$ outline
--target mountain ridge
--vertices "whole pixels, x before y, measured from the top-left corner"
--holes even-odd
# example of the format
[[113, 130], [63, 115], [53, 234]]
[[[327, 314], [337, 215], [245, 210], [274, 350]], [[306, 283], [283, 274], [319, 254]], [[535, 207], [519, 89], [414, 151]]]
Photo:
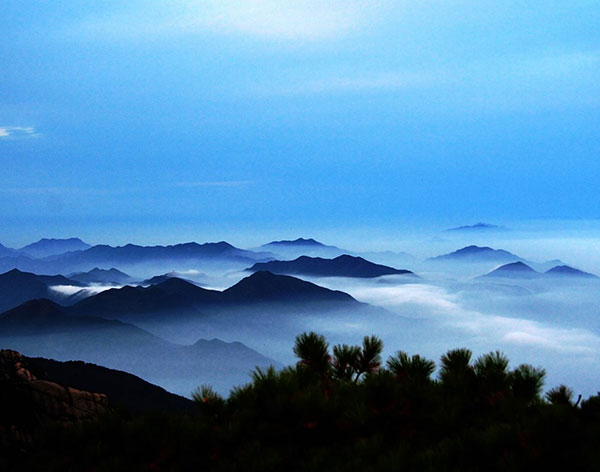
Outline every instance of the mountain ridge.
[[342, 255], [332, 259], [316, 257], [301, 256], [291, 261], [280, 261], [280, 260], [256, 263], [251, 267], [245, 270], [252, 272], [263, 271], [269, 271], [276, 274], [299, 275], [328, 276], [344, 277], [367, 278], [372, 278], [384, 275], [408, 275], [415, 276], [413, 272], [407, 270], [397, 269], [384, 265], [371, 262], [361, 257], [346, 255]]

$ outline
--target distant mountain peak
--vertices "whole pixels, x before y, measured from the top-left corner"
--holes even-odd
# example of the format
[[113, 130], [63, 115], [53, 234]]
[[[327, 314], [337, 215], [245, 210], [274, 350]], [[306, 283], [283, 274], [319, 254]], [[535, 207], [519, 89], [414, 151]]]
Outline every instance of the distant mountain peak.
[[495, 269], [481, 277], [493, 277], [516, 278], [534, 278], [541, 275], [540, 273], [536, 271], [528, 265], [520, 261], [516, 261], [511, 263], [505, 264]]
[[91, 246], [75, 236], [71, 238], [43, 238], [38, 241], [23, 247], [18, 251], [35, 257], [44, 257], [61, 254], [74, 251], [89, 249]]
[[552, 268], [545, 272], [545, 274], [553, 276], [564, 276], [575, 277], [594, 278], [598, 278], [596, 275], [576, 269], [572, 267], [565, 265], [559, 265], [561, 266], [556, 266]]
[[71, 279], [88, 284], [91, 283], [125, 284], [132, 281], [132, 277], [125, 273], [113, 267], [109, 269], [103, 269], [95, 266], [94, 268], [86, 272], [79, 272], [68, 275]]
[[446, 230], [446, 232], [459, 232], [480, 231], [487, 231], [492, 230], [496, 231], [501, 230], [506, 230], [505, 227], [489, 223], [481, 222], [471, 225], [465, 225], [452, 228]]
[[277, 274], [300, 275], [323, 277], [373, 278], [385, 275], [414, 275], [411, 271], [395, 269], [395, 268], [371, 262], [361, 257], [348, 255], [341, 255], [332, 259], [317, 257], [311, 257], [303, 255], [291, 261], [281, 260], [277, 260], [255, 264], [247, 270], [252, 272], [267, 271]]
[[306, 238], [298, 238], [295, 240], [286, 240], [272, 241], [266, 245], [268, 246], [270, 245], [281, 246], [311, 246], [326, 247], [326, 245], [312, 238], [304, 239]]
[[331, 290], [301, 279], [287, 275], [274, 274], [270, 271], [260, 270], [243, 279], [236, 284], [222, 292], [230, 301], [245, 300], [251, 300], [255, 302], [293, 300], [297, 302], [309, 301], [328, 301], [357, 302], [354, 298], [343, 292]]
[[532, 272], [536, 272], [535, 270], [528, 265], [520, 261], [517, 261], [512, 263], [506, 264], [495, 270], [500, 271], [519, 271]]
[[495, 249], [490, 247], [484, 246], [469, 245], [450, 253], [431, 258], [429, 261], [458, 261], [465, 260], [469, 262], [480, 261], [512, 262], [521, 260], [520, 257], [505, 250], [501, 249]]
[[40, 240], [32, 244], [43, 243], [47, 243], [66, 242], [76, 242], [84, 244], [87, 244], [79, 238], [77, 237], [73, 237], [69, 238], [41, 238]]
[[2, 319], [12, 319], [24, 316], [30, 317], [34, 316], [38, 319], [45, 318], [61, 317], [65, 315], [64, 307], [46, 298], [39, 298], [30, 300], [14, 308], [7, 311], [2, 314]]

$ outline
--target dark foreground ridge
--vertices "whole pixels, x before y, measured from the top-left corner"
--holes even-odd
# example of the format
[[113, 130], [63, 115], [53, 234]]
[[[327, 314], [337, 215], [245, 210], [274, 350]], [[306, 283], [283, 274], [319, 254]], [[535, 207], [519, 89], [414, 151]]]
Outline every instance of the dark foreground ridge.
[[384, 364], [381, 355], [383, 344], [376, 336], [365, 337], [361, 346], [335, 345], [332, 350], [323, 336], [311, 332], [297, 336], [294, 350], [299, 363], [281, 370], [255, 369], [251, 383], [234, 389], [226, 399], [204, 385], [194, 393], [196, 407], [192, 412], [132, 415], [126, 411], [99, 411], [77, 427], [51, 426], [34, 441], [12, 443], [1, 437], [6, 452], [0, 459], [3, 470], [177, 470], [292, 471], [317, 470], [388, 471], [405, 470], [412, 471], [599, 470], [598, 438], [600, 434], [600, 394], [583, 400], [562, 384], [542, 395], [545, 370], [524, 364], [509, 370], [509, 361], [501, 352], [492, 352], [473, 360], [469, 349], [453, 349], [441, 357], [439, 365], [423, 357], [399, 351]]

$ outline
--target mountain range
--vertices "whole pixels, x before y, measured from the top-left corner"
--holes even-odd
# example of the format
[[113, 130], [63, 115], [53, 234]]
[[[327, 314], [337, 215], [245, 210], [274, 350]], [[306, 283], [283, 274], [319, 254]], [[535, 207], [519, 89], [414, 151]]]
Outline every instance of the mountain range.
[[564, 265], [554, 267], [544, 272], [538, 272], [528, 265], [519, 261], [503, 265], [486, 274], [478, 278], [499, 278], [526, 279], [548, 278], [579, 279], [599, 279], [595, 275]]
[[471, 225], [465, 225], [452, 228], [445, 230], [446, 233], [478, 233], [489, 232], [506, 231], [506, 227], [488, 223], [481, 222]]
[[13, 268], [38, 273], [65, 273], [87, 271], [97, 267], [102, 268], [116, 267], [120, 269], [130, 266], [146, 265], [155, 267], [170, 264], [194, 267], [199, 264], [210, 262], [218, 263], [222, 266], [226, 262], [240, 265], [273, 258], [269, 254], [250, 251], [237, 248], [226, 242], [198, 244], [194, 242], [165, 246], [141, 246], [130, 244], [123, 246], [96, 245], [86, 249], [67, 252], [39, 258], [35, 258], [19, 252], [6, 255], [0, 258], [0, 270], [9, 270]]
[[326, 277], [372, 278], [387, 275], [403, 275], [416, 276], [413, 272], [406, 270], [402, 270], [383, 265], [373, 263], [362, 258], [348, 255], [342, 255], [332, 259], [328, 259], [316, 257], [303, 256], [291, 261], [281, 261], [277, 260], [273, 261], [256, 263], [247, 270], [252, 272], [263, 271], [267, 271], [277, 274], [304, 275]]
[[205, 289], [181, 279], [172, 277], [162, 282], [148, 287], [138, 286], [127, 286], [117, 289], [110, 289], [80, 301], [69, 308], [70, 313], [85, 316], [119, 317], [123, 315], [141, 314], [147, 316], [154, 313], [177, 312], [181, 314], [191, 310], [215, 310], [238, 306], [246, 307], [261, 304], [285, 304], [291, 306], [301, 305], [337, 306], [361, 305], [354, 298], [342, 292], [330, 290], [296, 278], [283, 275], [277, 275], [264, 271], [259, 271], [245, 278], [236, 284], [223, 291]]
[[20, 252], [35, 258], [41, 258], [61, 254], [68, 252], [84, 250], [89, 248], [92, 246], [77, 238], [60, 239], [48, 238], [43, 238], [36, 242], [23, 247], [18, 250]]
[[505, 250], [471, 245], [447, 254], [441, 255], [427, 259], [426, 262], [432, 262], [434, 263], [445, 262], [478, 263], [484, 262], [501, 263], [513, 262], [522, 260], [520, 257]]
[[284, 240], [272, 241], [259, 247], [257, 250], [267, 252], [273, 254], [274, 258], [282, 259], [293, 259], [302, 255], [328, 257], [335, 257], [348, 252], [338, 247], [324, 244], [312, 238], [299, 238], [294, 240]]
[[97, 267], [87, 272], [81, 272], [69, 274], [67, 278], [86, 284], [107, 284], [120, 285], [129, 283], [134, 281], [134, 278], [125, 273], [114, 268], [106, 269], [101, 269]]
[[80, 282], [69, 279], [61, 275], [47, 276], [49, 275], [39, 275], [14, 269], [0, 275], [0, 312], [2, 312], [19, 305], [29, 300], [37, 298], [50, 298], [56, 301], [62, 301], [66, 297], [58, 292], [52, 291], [49, 287], [60, 285], [85, 286]]
[[73, 316], [68, 309], [46, 299], [32, 300], [0, 315], [0, 343], [3, 347], [13, 349], [31, 356], [53, 357], [59, 360], [78, 359], [133, 373], [151, 382], [167, 386], [181, 394], [189, 395], [191, 390], [202, 383], [210, 383], [224, 392], [233, 385], [246, 382], [250, 371], [256, 366], [280, 365], [240, 343], [226, 343], [217, 339], [209, 340], [200, 340], [190, 345], [174, 344], [133, 325], [119, 321], [87, 316]]

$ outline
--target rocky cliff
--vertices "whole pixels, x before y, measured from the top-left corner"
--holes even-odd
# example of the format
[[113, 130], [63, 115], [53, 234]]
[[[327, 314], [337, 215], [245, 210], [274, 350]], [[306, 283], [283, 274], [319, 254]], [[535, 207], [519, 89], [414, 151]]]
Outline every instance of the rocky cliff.
[[28, 359], [18, 352], [10, 350], [0, 350], [0, 443], [13, 442], [30, 442], [37, 432], [44, 428], [54, 425], [66, 425], [92, 419], [108, 410], [108, 399], [106, 395], [80, 390], [59, 384], [51, 381], [39, 379], [32, 373], [28, 365]]

